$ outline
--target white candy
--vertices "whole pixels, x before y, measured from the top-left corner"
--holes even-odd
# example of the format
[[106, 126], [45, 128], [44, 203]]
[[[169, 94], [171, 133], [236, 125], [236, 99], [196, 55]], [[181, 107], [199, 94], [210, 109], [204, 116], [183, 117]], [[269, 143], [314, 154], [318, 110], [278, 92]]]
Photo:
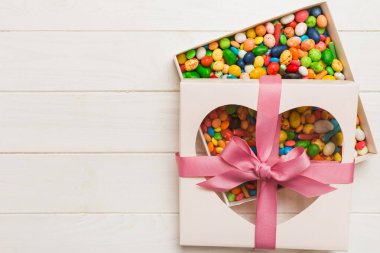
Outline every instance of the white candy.
[[294, 14], [290, 14], [290, 15], [285, 16], [281, 18], [280, 22], [285, 25], [290, 23], [294, 20], [295, 16]]
[[340, 72], [337, 72], [333, 75], [335, 76], [337, 80], [345, 80], [345, 78], [344, 74]]
[[197, 49], [196, 56], [198, 60], [201, 60], [205, 55], [206, 57], [206, 49], [204, 47], [200, 47]]
[[319, 120], [314, 123], [315, 131], [317, 133], [326, 133], [334, 129], [334, 125], [328, 120]]
[[245, 72], [249, 74], [251, 72], [253, 72], [251, 71], [255, 68], [254, 67], [251, 63], [250, 65], [246, 65], [244, 68]]
[[360, 128], [356, 128], [355, 133], [355, 137], [357, 141], [361, 141], [365, 140], [366, 137], [364, 131]]
[[235, 38], [235, 42], [236, 41], [239, 43], [243, 43], [247, 38], [245, 33], [237, 33], [234, 38]]
[[302, 23], [298, 23], [295, 28], [295, 33], [297, 36], [301, 36], [305, 34], [307, 30], [307, 25], [305, 23], [301, 22]]
[[268, 34], [274, 34], [274, 30], [275, 30], [274, 26], [272, 22], [267, 22], [265, 26], [266, 30]]
[[367, 146], [366, 145], [363, 149], [359, 150], [357, 150], [358, 155], [362, 156], [363, 155], [367, 154], [369, 151]]
[[298, 70], [299, 74], [301, 74], [303, 76], [307, 76], [308, 74], [308, 69], [304, 66], [300, 66]]
[[242, 59], [243, 59], [245, 55], [247, 52], [243, 50], [239, 50], [238, 55], [239, 58]]
[[323, 149], [323, 153], [325, 156], [329, 156], [333, 154], [335, 150], [335, 144], [332, 142], [330, 142], [326, 144]]

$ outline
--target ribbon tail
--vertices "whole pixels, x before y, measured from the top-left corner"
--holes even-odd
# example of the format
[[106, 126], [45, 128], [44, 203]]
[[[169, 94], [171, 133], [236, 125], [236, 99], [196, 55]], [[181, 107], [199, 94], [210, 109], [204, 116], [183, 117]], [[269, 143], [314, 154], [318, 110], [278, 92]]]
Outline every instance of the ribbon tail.
[[275, 249], [276, 243], [276, 236], [277, 214], [277, 183], [271, 179], [267, 181], [261, 181], [259, 187], [257, 202], [256, 211], [255, 237], [255, 249]]
[[255, 180], [258, 178], [253, 175], [255, 174], [243, 172], [238, 170], [232, 170], [218, 175], [207, 180], [197, 184], [198, 185], [207, 189], [218, 192], [225, 192], [239, 185], [248, 181]]
[[310, 178], [303, 176], [298, 176], [290, 180], [286, 181], [280, 183], [281, 185], [294, 191], [297, 192], [302, 195], [309, 198], [312, 197], [317, 197], [335, 190], [336, 188], [333, 187]]

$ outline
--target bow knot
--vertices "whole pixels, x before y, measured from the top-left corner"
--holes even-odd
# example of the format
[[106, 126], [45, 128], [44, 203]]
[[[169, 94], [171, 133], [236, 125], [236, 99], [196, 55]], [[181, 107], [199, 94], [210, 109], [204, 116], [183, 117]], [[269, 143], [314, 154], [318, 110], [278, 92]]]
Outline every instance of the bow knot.
[[253, 170], [256, 176], [261, 180], [268, 180], [272, 178], [271, 171], [271, 166], [265, 163], [261, 163], [260, 161], [256, 166], [255, 165]]

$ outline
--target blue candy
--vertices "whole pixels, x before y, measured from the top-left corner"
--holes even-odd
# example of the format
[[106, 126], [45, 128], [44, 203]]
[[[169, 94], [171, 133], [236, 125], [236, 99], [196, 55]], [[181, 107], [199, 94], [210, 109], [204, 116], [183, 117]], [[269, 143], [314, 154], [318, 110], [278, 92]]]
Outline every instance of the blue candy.
[[288, 49], [288, 46], [284, 45], [280, 45], [273, 47], [271, 50], [271, 57], [279, 58], [282, 52]]
[[257, 150], [255, 146], [251, 147], [251, 149], [257, 156]]
[[275, 62], [279, 63], [279, 58], [273, 57], [270, 59], [270, 62]]
[[320, 42], [321, 38], [321, 37], [318, 31], [314, 28], [308, 28], [307, 33], [307, 34], [309, 37], [310, 38], [314, 40], [316, 44]]
[[310, 38], [306, 35], [303, 35], [299, 38], [301, 38], [301, 42], [303, 42], [303, 41], [308, 39]]
[[212, 127], [208, 127], [207, 130], [208, 133], [212, 138], [215, 134], [215, 132], [213, 128]]
[[230, 74], [227, 76], [227, 79], [236, 79], [238, 78], [234, 75]]
[[238, 55], [239, 51], [238, 49], [234, 47], [230, 47], [230, 50], [236, 55]]
[[284, 147], [284, 153], [285, 155], [289, 153], [292, 149], [291, 147]]
[[252, 52], [248, 52], [244, 55], [243, 59], [246, 64], [252, 64], [254, 61], [255, 57], [253, 53]]
[[316, 17], [317, 17], [322, 14], [322, 11], [320, 7], [313, 7], [309, 12], [310, 15]]
[[238, 59], [236, 63], [236, 65], [237, 65], [242, 69], [244, 69], [245, 65], [245, 63], [243, 59]]
[[250, 197], [251, 196], [255, 196], [256, 194], [256, 190], [252, 189], [253, 190], [249, 190]]

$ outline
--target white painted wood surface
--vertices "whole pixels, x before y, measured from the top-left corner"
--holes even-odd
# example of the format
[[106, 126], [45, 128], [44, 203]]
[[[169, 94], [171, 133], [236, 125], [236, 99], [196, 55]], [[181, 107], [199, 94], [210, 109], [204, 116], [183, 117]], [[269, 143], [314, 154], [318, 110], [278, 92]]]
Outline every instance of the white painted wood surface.
[[[154, 1], [80, 0], [0, 0], [0, 253], [101, 252], [252, 252], [248, 249], [178, 247], [178, 211], [177, 174], [173, 155], [178, 148], [178, 81], [172, 60], [175, 53], [212, 38], [303, 5], [313, 1], [282, 1], [277, 3], [253, 0], [233, 1], [223, 4], [216, 0], [187, 2], [171, 0]], [[363, 2], [330, 0], [330, 5], [356, 79], [361, 85], [363, 101], [376, 141], [380, 141], [380, 73], [378, 66], [380, 34], [379, 1], [373, 0]], [[350, 253], [378, 253], [378, 239], [380, 235], [380, 156], [356, 166], [351, 221]], [[283, 210], [292, 215], [296, 210]], [[259, 3], [262, 13], [256, 13]], [[233, 15], [229, 15], [231, 7], [235, 10]], [[289, 253], [295, 251], [276, 251]]]

